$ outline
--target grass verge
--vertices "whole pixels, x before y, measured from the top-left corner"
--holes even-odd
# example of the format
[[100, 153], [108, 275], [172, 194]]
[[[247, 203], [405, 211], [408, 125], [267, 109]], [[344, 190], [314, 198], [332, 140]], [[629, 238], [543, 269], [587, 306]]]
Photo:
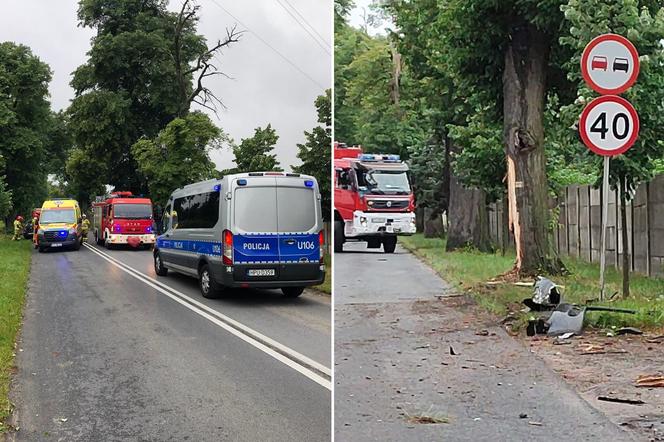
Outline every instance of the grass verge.
[[327, 294], [331, 294], [332, 273], [331, 256], [328, 252], [324, 258], [324, 262], [326, 270], [325, 279], [323, 284], [313, 287], [316, 289]]
[[10, 236], [0, 235], [0, 434], [7, 430], [5, 423], [11, 411], [11, 407], [8, 396], [10, 379], [14, 365], [14, 343], [20, 326], [30, 264], [32, 242], [26, 240], [18, 241], [11, 241]]
[[[512, 252], [502, 256], [498, 253], [483, 253], [472, 250], [445, 252], [445, 239], [428, 239], [418, 234], [413, 236], [400, 238], [401, 244], [412, 252], [434, 269], [441, 277], [461, 291], [468, 292], [481, 307], [498, 316], [504, 316], [511, 312], [519, 312], [523, 307], [521, 300], [532, 296], [532, 287], [519, 287], [510, 283], [487, 285], [487, 281], [512, 269], [515, 257]], [[630, 286], [631, 296], [626, 299], [615, 299], [604, 304], [622, 308], [637, 310], [637, 315], [597, 312], [589, 312], [586, 316], [586, 324], [598, 328], [630, 326], [651, 329], [664, 327], [664, 279], [655, 279], [632, 273]], [[566, 302], [585, 304], [587, 300], [596, 299], [599, 293], [599, 265], [584, 262], [571, 258], [565, 258], [564, 262], [571, 274], [564, 276], [550, 276], [552, 280], [563, 287], [561, 291]], [[606, 289], [609, 294], [622, 291], [622, 275], [611, 266], [606, 273]], [[526, 323], [528, 314], [520, 313], [520, 325]]]

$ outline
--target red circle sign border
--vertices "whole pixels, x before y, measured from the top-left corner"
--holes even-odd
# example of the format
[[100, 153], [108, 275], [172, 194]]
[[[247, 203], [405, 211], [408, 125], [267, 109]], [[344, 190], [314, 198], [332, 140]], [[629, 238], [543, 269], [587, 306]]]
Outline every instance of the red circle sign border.
[[[586, 83], [595, 91], [601, 94], [608, 95], [615, 95], [623, 93], [631, 87], [636, 81], [638, 77], [640, 69], [640, 64], [638, 52], [632, 42], [620, 35], [616, 34], [603, 34], [593, 39], [585, 48], [581, 60], [581, 65], [582, 75]], [[587, 62], [593, 48], [602, 42], [611, 40], [617, 41], [626, 47], [634, 59], [634, 68], [631, 76], [625, 84], [619, 88], [613, 89], [605, 89], [593, 82], [587, 68]]]
[[[622, 97], [614, 95], [605, 95], [595, 99], [585, 107], [581, 115], [579, 126], [580, 135], [584, 143], [590, 150], [599, 155], [604, 156], [616, 156], [625, 152], [634, 145], [639, 134], [640, 126], [639, 118], [635, 109], [631, 103]], [[618, 103], [625, 107], [632, 117], [634, 128], [632, 135], [620, 149], [610, 150], [606, 150], [594, 144], [589, 138], [585, 130], [586, 121], [591, 110], [600, 104], [611, 101]]]

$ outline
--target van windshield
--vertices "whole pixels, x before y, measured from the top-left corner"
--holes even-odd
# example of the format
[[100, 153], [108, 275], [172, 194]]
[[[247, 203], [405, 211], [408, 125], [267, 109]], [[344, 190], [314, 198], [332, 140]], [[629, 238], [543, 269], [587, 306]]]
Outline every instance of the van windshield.
[[150, 204], [113, 204], [113, 212], [114, 218], [133, 219], [152, 219], [152, 208]]
[[75, 213], [74, 209], [44, 209], [41, 213], [39, 222], [41, 225], [57, 223], [63, 223], [72, 224], [76, 223]]

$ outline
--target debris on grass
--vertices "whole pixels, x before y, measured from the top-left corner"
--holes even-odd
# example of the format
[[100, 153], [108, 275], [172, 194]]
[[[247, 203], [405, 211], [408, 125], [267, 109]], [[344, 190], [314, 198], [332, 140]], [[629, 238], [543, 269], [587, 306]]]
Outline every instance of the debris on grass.
[[634, 335], [642, 335], [643, 333], [644, 332], [639, 329], [634, 327], [622, 327], [616, 331], [616, 334], [619, 335], [631, 334]]

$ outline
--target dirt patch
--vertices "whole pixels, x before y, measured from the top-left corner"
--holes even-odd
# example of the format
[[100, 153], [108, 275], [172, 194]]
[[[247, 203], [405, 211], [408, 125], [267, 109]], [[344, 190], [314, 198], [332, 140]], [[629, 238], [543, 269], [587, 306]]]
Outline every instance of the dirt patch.
[[640, 387], [636, 382], [645, 376], [654, 377], [664, 375], [664, 341], [654, 340], [655, 334], [645, 334], [641, 336], [624, 336], [607, 337], [605, 333], [596, 330], [562, 341], [548, 337], [521, 338], [524, 345], [541, 358], [556, 372], [580, 393], [586, 401], [609, 418], [612, 422], [634, 431], [642, 440], [657, 441], [664, 441], [664, 387]]

